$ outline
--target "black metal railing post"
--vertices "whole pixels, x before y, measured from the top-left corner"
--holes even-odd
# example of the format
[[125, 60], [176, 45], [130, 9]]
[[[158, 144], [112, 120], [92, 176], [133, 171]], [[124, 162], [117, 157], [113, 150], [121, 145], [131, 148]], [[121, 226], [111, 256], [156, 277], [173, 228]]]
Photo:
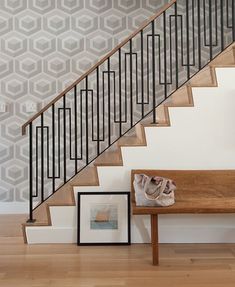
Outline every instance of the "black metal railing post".
[[53, 103], [52, 108], [52, 190], [54, 194], [55, 191], [55, 106]]
[[187, 78], [189, 81], [190, 77], [190, 47], [189, 30], [189, 5], [188, 0], [186, 2], [186, 43], [187, 51], [186, 56], [187, 62], [186, 67], [187, 65]]
[[164, 38], [163, 36], [164, 40], [164, 98], [167, 99], [167, 49], [166, 40], [167, 42], [166, 35], [166, 14], [164, 11], [163, 16], [163, 32]]
[[99, 68], [98, 66], [96, 70], [96, 74], [97, 90], [97, 155], [101, 154], [100, 153], [100, 115], [99, 104], [100, 106], [99, 99]]
[[152, 32], [152, 89], [153, 89], [152, 93], [153, 99], [152, 108], [153, 124], [156, 124], [156, 99], [155, 90], [156, 92], [155, 83], [155, 50], [155, 24], [153, 20], [151, 24]]
[[123, 136], [122, 135], [122, 64], [121, 62], [122, 58], [121, 51], [121, 47], [118, 52], [119, 71], [119, 137]]
[[200, 1], [202, 0], [198, 0], [198, 5], [197, 9], [198, 8], [197, 12], [198, 28], [198, 68], [200, 71], [201, 67], [201, 8]]
[[63, 100], [63, 161], [64, 165], [63, 172], [63, 180], [65, 184], [67, 182], [66, 167], [66, 154], [67, 148], [66, 144], [67, 140], [66, 139], [66, 95], [64, 95]]
[[110, 147], [111, 143], [111, 96], [110, 83], [111, 85], [110, 80], [110, 58], [108, 58], [107, 63], [107, 68], [108, 84], [107, 82], [108, 86], [108, 144]]
[[177, 1], [174, 6], [175, 6], [175, 16], [174, 14], [175, 18], [175, 78], [176, 83], [175, 85], [177, 90], [179, 86], [179, 82], [178, 67], [178, 16], [177, 5]]
[[90, 164], [89, 163], [89, 141], [88, 143], [89, 137], [89, 120], [88, 113], [89, 109], [88, 104], [88, 75], [85, 79], [85, 105], [86, 117], [85, 115], [86, 123], [86, 141], [85, 139], [86, 147], [86, 165]]
[[235, 5], [234, 0], [232, 0], [232, 25], [233, 37], [233, 41], [235, 41]]
[[43, 203], [44, 199], [44, 114], [42, 114], [41, 117], [41, 200]]
[[78, 138], [77, 131], [77, 116], [78, 118], [77, 110], [77, 87], [75, 84], [74, 91], [74, 146], [75, 162], [75, 174], [77, 174], [78, 170], [78, 143], [77, 136]]
[[221, 51], [225, 50], [224, 49], [224, 0], [220, 0], [220, 22], [221, 30], [220, 28], [221, 32]]
[[132, 40], [130, 40], [129, 43], [129, 47], [130, 63], [130, 72], [129, 70], [130, 74], [130, 128], [134, 127], [133, 126], [133, 84], [132, 80], [133, 82], [132, 72], [133, 68], [132, 55]]
[[35, 219], [33, 219], [33, 134], [32, 123], [30, 123], [29, 126], [29, 218], [27, 221], [28, 223], [32, 223], [35, 222]]
[[209, 41], [210, 57], [210, 61], [212, 60], [213, 56], [213, 52], [212, 37], [212, 32], [213, 34], [212, 27], [212, 5], [211, 0], [207, 0], [209, 1]]
[[141, 101], [142, 105], [141, 107], [142, 119], [144, 116], [144, 103], [145, 105], [144, 100], [144, 45], [143, 41], [144, 43], [143, 34], [143, 30], [142, 30], [140, 35], [141, 39], [141, 52], [140, 50], [141, 56]]

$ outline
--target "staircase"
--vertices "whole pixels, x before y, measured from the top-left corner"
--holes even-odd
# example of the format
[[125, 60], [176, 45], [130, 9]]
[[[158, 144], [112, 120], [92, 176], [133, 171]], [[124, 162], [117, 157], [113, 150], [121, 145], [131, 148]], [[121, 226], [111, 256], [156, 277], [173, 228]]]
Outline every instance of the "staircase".
[[33, 228], [52, 225], [51, 212], [54, 206], [75, 206], [74, 187], [99, 186], [99, 178], [98, 171], [100, 167], [109, 166], [123, 166], [122, 147], [143, 147], [147, 145], [145, 132], [147, 127], [170, 127], [169, 107], [193, 107], [192, 87], [217, 87], [215, 67], [229, 67], [235, 65], [233, 44], [235, 37], [235, 30], [234, 3], [227, 1], [185, 1], [185, 7], [179, 6], [177, 1], [171, 1], [147, 21], [136, 31], [114, 49], [72, 85], [59, 95], [23, 126], [23, 135], [28, 128], [29, 144], [29, 189], [30, 193], [29, 220], [24, 226], [24, 234]]

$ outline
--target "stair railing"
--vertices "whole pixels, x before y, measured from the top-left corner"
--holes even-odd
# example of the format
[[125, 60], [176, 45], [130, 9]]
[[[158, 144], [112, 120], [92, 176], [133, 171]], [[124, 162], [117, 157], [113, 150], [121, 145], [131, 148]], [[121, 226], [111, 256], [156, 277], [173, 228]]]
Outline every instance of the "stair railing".
[[29, 222], [34, 222], [33, 210], [39, 206], [62, 186], [93, 161], [144, 118], [151, 115], [153, 124], [157, 123], [156, 107], [165, 101], [180, 87], [205, 66], [235, 40], [235, 13], [233, 0], [173, 0], [166, 5], [126, 39], [118, 45], [109, 53], [76, 81], [62, 92], [39, 112], [23, 125], [22, 130], [24, 136], [28, 128], [29, 149]]

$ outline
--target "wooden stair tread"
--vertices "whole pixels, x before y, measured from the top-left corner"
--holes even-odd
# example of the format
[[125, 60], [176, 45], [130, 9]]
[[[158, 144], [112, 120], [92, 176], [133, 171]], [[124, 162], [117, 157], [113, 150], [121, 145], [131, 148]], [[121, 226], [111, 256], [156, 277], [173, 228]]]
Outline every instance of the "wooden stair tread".
[[190, 86], [195, 87], [216, 87], [218, 86], [216, 77], [215, 70], [214, 68], [210, 66], [207, 66], [204, 68], [191, 78], [189, 81]]
[[172, 94], [164, 105], [168, 107], [192, 107], [193, 105], [193, 101], [192, 90], [191, 86], [187, 85], [185, 85], [176, 91]]
[[[156, 108], [156, 123], [153, 123], [153, 118], [151, 113], [148, 117], [147, 117], [142, 120], [141, 123], [142, 127], [157, 127], [170, 126], [170, 121], [168, 108], [164, 103]], [[145, 135], [145, 132], [144, 133]]]
[[117, 151], [106, 151], [103, 153], [95, 160], [94, 165], [97, 166], [122, 166], [123, 164], [122, 160], [121, 153], [120, 149], [115, 150]]
[[214, 64], [209, 65], [214, 68], [234, 68], [235, 67], [235, 63], [233, 64], [221, 64], [217, 65], [219, 64], [215, 64], [213, 65]]
[[132, 136], [126, 137], [125, 136], [121, 138], [118, 141], [118, 146], [145, 146], [146, 144], [146, 142], [145, 142], [139, 138], [135, 136]]
[[209, 65], [214, 67], [218, 67], [222, 66], [225, 67], [234, 66], [235, 64], [235, 59], [234, 55], [235, 51], [234, 46], [231, 47], [227, 47], [229, 48], [224, 51], [224, 52], [213, 60], [211, 62]]
[[157, 119], [157, 123], [153, 124], [149, 116], [148, 119], [141, 122], [142, 123], [144, 127], [169, 127], [170, 125], [170, 120], [168, 108], [171, 107], [193, 107], [194, 105], [193, 101], [192, 90], [190, 85], [186, 85], [181, 88], [172, 94], [169, 98], [167, 102], [163, 104], [156, 108]]
[[89, 185], [95, 186], [99, 185], [99, 181], [97, 172], [97, 168], [96, 167], [92, 167], [88, 166], [86, 168], [81, 171], [70, 180], [70, 184], [73, 186], [91, 186]]
[[164, 121], [158, 121], [155, 123], [153, 123], [153, 121], [152, 117], [150, 117], [144, 121], [141, 122], [141, 124], [145, 127], [168, 127], [170, 126], [170, 122]]
[[170, 125], [170, 123], [168, 122], [161, 122], [153, 123], [152, 120], [148, 119], [150, 120], [147, 120], [142, 123], [144, 127], [169, 127]]
[[37, 226], [49, 226], [48, 222], [42, 221], [36, 221], [33, 223], [27, 223], [29, 222], [23, 223], [23, 226], [27, 226], [29, 227], [32, 226], [30, 227], [34, 226], [32, 227]]

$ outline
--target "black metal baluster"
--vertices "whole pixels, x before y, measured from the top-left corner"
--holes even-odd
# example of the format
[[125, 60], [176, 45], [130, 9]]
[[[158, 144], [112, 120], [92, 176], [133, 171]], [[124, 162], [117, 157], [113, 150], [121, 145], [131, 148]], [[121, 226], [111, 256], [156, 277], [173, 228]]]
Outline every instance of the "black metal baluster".
[[29, 125], [29, 218], [27, 222], [29, 222], [30, 223], [35, 221], [33, 218], [33, 138], [32, 125], [32, 121]]
[[155, 125], [156, 121], [156, 112], [155, 110], [156, 106], [155, 89], [155, 32], [154, 21], [151, 22], [152, 30], [152, 79], [153, 95], [153, 122]]
[[119, 135], [121, 138], [122, 134], [122, 80], [121, 76], [122, 72], [121, 57], [121, 49], [119, 49], [119, 121], [120, 119], [119, 128]]
[[147, 84], [147, 97], [149, 102], [150, 94], [150, 74], [149, 76], [150, 72], [149, 74], [150, 69], [149, 56], [150, 58], [149, 53], [149, 49], [150, 43], [149, 45], [149, 40], [151, 36], [151, 34], [149, 37], [147, 33], [147, 35], [147, 43], [146, 47], [147, 53], [147, 61], [146, 68]]
[[207, 20], [208, 18], [206, 14], [206, 2], [207, 1], [203, 0], [203, 21], [204, 37], [204, 46], [208, 47], [206, 46], [208, 46], [207, 41]]
[[214, 46], [218, 46], [218, 9], [219, 11], [218, 5], [218, 1], [220, 0], [215, 0], [215, 42]]
[[100, 153], [100, 140], [99, 142], [100, 137], [99, 133], [100, 127], [99, 109], [99, 67], [97, 67], [96, 70], [96, 75], [97, 79], [96, 77], [97, 85], [97, 155], [101, 154]]
[[225, 50], [224, 49], [224, 14], [223, 16], [224, 12], [224, 8], [223, 10], [224, 6], [223, 8], [224, 2], [223, 4], [224, 0], [220, 0], [220, 13], [221, 11], [220, 15], [221, 19], [220, 17], [221, 32], [221, 51]]
[[175, 72], [176, 82], [176, 89], [178, 89], [179, 85], [178, 72], [179, 74], [178, 67], [178, 18], [177, 5], [177, 1], [174, 6], [175, 8], [175, 68], [176, 74]]
[[[35, 162], [35, 190], [36, 192], [35, 197], [38, 197], [39, 191], [39, 151], [38, 153], [39, 149], [38, 144], [39, 144], [38, 137], [38, 127], [36, 127], [36, 144], [35, 151], [36, 155]], [[34, 195], [33, 196], [34, 198]]]
[[128, 115], [127, 104], [127, 53], [125, 53], [124, 66], [124, 78], [125, 82], [124, 86], [125, 92], [124, 91], [125, 101], [125, 122], [128, 122], [128, 117], [127, 113]]
[[195, 42], [195, 2], [196, 1], [192, 0], [192, 18], [191, 16], [192, 20], [192, 47], [193, 45], [192, 50], [193, 54], [192, 58], [193, 58], [192, 64], [189, 65], [195, 66], [196, 65], [195, 56], [195, 49], [196, 51]]
[[83, 99], [81, 89], [80, 90], [80, 147], [81, 145], [80, 152], [80, 158], [82, 161], [83, 157], [83, 111], [82, 107]]
[[106, 137], [105, 116], [106, 105], [105, 98], [105, 76], [104, 78], [105, 73], [103, 71], [102, 73], [102, 132], [103, 130], [102, 135], [102, 140], [105, 141], [106, 141], [107, 137]]
[[61, 114], [60, 115], [61, 108], [59, 108], [58, 111], [58, 121], [57, 119], [58, 127], [57, 125], [58, 131], [58, 149], [57, 147], [58, 151], [58, 174], [59, 172], [58, 177], [60, 180], [61, 176], [61, 152], [60, 154], [61, 148], [61, 130], [60, 126]]
[[75, 146], [75, 151], [74, 149], [75, 155], [75, 174], [77, 174], [78, 170], [78, 162], [77, 145], [78, 145], [77, 140], [77, 87], [75, 84], [74, 89], [74, 132], [75, 136], [74, 134], [75, 140], [74, 138]]
[[86, 101], [86, 165], [90, 164], [89, 163], [89, 138], [88, 134], [89, 130], [89, 126], [87, 125], [89, 125], [88, 110], [88, 76], [86, 76], [85, 81]]
[[63, 161], [64, 165], [64, 182], [65, 184], [67, 180], [66, 177], [66, 98], [64, 94], [63, 99], [63, 143], [64, 157]]
[[132, 41], [131, 38], [129, 42], [130, 56], [130, 125], [131, 129], [133, 125], [133, 91], [132, 74], [133, 65], [132, 62]]
[[232, 0], [232, 27], [233, 37], [233, 41], [235, 41], [235, 5], [234, 0]]
[[213, 50], [212, 41], [212, 9], [211, 0], [209, 0], [209, 39], [210, 55], [210, 61], [212, 60], [213, 56], [213, 52], [212, 48]]
[[139, 103], [139, 81], [138, 68], [139, 64], [138, 66], [138, 53], [136, 52], [132, 54], [134, 55], [134, 57], [135, 61], [134, 59], [135, 67], [135, 80], [136, 84], [135, 86], [136, 92], [135, 90], [136, 98], [136, 103], [134, 104], [138, 105]]
[[201, 22], [200, 1], [202, 0], [198, 0], [198, 12], [197, 10], [198, 16], [197, 14], [198, 18], [198, 65], [200, 71], [201, 68]]
[[42, 112], [41, 117], [41, 202], [45, 201], [44, 200], [44, 116]]
[[46, 160], [47, 166], [46, 164], [47, 178], [50, 179], [53, 177], [50, 174], [50, 141], [49, 132], [49, 128], [48, 126], [44, 127], [46, 128], [46, 156], [47, 154]]
[[226, 22], [227, 22], [226, 25], [227, 23], [227, 28], [229, 28], [230, 27], [229, 22], [229, 0], [227, 0], [226, 3], [226, 17], [227, 15], [226, 19], [227, 17]]
[[[173, 64], [172, 66], [173, 61], [172, 58], [173, 50], [172, 45], [173, 47], [172, 40], [172, 22], [171, 20], [173, 19], [171, 14], [168, 18], [169, 20], [169, 35], [170, 33], [169, 40], [169, 74], [168, 78], [169, 76], [169, 82], [168, 80], [167, 85], [172, 85], [173, 83]], [[171, 87], [172, 89], [172, 86]]]
[[187, 79], [190, 79], [190, 52], [189, 47], [190, 49], [189, 38], [189, 9], [188, 0], [186, 2], [186, 34], [187, 34], [186, 38], [187, 44], [186, 42], [187, 48]]
[[141, 38], [141, 98], [142, 104], [141, 108], [142, 114], [142, 119], [144, 116], [144, 54], [143, 56], [144, 51], [142, 50], [144, 50], [143, 41], [143, 31], [142, 29], [140, 34]]
[[53, 102], [52, 107], [52, 190], [54, 194], [55, 191], [55, 107]]
[[108, 75], [108, 146], [112, 145], [111, 144], [111, 107], [110, 90], [110, 59], [109, 57], [107, 61]]
[[164, 42], [164, 88], [165, 100], [167, 97], [167, 56], [166, 52], [167, 54], [166, 47], [166, 14], [164, 10], [163, 17], [163, 26]]

